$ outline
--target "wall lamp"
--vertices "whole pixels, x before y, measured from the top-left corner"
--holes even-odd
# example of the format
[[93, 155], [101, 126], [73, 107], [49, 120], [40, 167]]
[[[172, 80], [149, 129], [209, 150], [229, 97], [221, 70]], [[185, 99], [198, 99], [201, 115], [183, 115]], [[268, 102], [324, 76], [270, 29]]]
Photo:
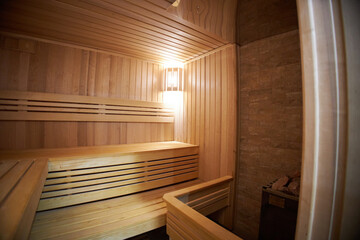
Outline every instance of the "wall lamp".
[[183, 87], [184, 81], [183, 82], [184, 77], [183, 70], [183, 64], [181, 63], [167, 63], [169, 64], [165, 64], [165, 83], [164, 90], [167, 92], [179, 91], [183, 91]]
[[184, 87], [184, 65], [181, 63], [166, 63], [164, 66], [164, 103], [170, 106], [170, 107], [177, 108], [181, 107]]

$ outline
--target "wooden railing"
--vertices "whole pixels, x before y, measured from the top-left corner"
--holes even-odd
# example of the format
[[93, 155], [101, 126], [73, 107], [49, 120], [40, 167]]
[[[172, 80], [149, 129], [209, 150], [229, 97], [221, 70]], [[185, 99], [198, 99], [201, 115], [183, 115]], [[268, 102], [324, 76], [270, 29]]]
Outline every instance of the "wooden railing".
[[226, 208], [230, 205], [231, 188], [232, 176], [227, 176], [207, 182], [166, 194], [163, 197], [167, 205], [167, 234], [174, 240], [200, 240], [205, 239], [224, 240], [241, 240], [237, 236], [206, 217], [207, 215]]
[[174, 113], [172, 109], [167, 109], [163, 103], [111, 98], [74, 95], [69, 95], [50, 93], [11, 91], [0, 91], [0, 120], [21, 120], [44, 121], [80, 121], [113, 122], [156, 122], [165, 123], [174, 121]]

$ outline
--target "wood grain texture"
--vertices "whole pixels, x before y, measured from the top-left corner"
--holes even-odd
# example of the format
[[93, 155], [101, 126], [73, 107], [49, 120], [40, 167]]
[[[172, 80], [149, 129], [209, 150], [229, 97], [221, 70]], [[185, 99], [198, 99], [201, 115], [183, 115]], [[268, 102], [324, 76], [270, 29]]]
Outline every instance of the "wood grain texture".
[[[30, 158], [44, 158], [49, 159], [48, 169], [49, 173], [44, 187], [39, 204], [38, 211], [53, 209], [125, 195], [173, 184], [197, 178], [198, 176], [198, 147], [194, 145], [177, 142], [157, 142], [155, 143], [149, 143], [114, 145], [110, 145], [102, 147], [83, 147], [59, 149], [44, 149], [17, 151], [4, 151], [0, 153], [1, 158], [13, 160]], [[29, 166], [19, 164], [13, 167], [15, 173], [25, 171]], [[4, 187], [4, 191], [14, 185], [16, 182], [11, 176], [7, 178], [10, 183], [8, 188]], [[0, 185], [3, 189], [3, 183], [0, 180]], [[12, 166], [4, 166], [4, 168], [8, 168]]]
[[[207, 2], [207, 8], [213, 9], [211, 15], [212, 22], [206, 21], [206, 25], [194, 24], [186, 19], [167, 12], [163, 7], [145, 0], [135, 1], [122, 0], [118, 1], [110, 0], [97, 1], [93, 0], [87, 1], [54, 0], [48, 1], [40, 0], [32, 1], [17, 0], [1, 2], [0, 27], [1, 31], [15, 33], [48, 40], [53, 40], [111, 52], [142, 59], [164, 62], [168, 60], [184, 61], [228, 43], [221, 36], [234, 36], [234, 24], [226, 24], [233, 22], [235, 10], [236, 1], [226, 1], [215, 6]], [[213, 24], [216, 23], [216, 32], [212, 28]], [[228, 14], [227, 10], [232, 10], [232, 14]]]
[[125, 122], [130, 123], [135, 122], [139, 123], [150, 122], [163, 122], [172, 123], [174, 117], [172, 109], [167, 109], [164, 104], [147, 101], [139, 101], [115, 98], [91, 97], [87, 96], [71, 95], [49, 93], [10, 91], [0, 91], [0, 120], [7, 120], [46, 121], [99, 122]]
[[21, 160], [1, 160], [0, 163], [1, 169], [6, 168], [7, 170], [3, 172], [0, 178], [0, 235], [1, 239], [27, 239], [29, 235], [32, 224], [39, 201], [41, 193], [47, 174], [47, 160], [43, 159], [34, 160], [30, 159], [25, 159]]
[[40, 212], [36, 214], [33, 227], [29, 239], [102, 239], [106, 238], [119, 239], [125, 239], [166, 225], [166, 206], [161, 197], [166, 193], [194, 185], [200, 183], [199, 179], [192, 181], [130, 195], [97, 202], [53, 210]]
[[203, 180], [209, 180], [234, 173], [235, 165], [236, 129], [236, 55], [234, 45], [229, 45], [228, 47], [185, 64], [184, 92], [183, 103], [179, 109], [180, 113], [176, 114], [175, 121], [175, 140], [199, 145], [200, 149], [200, 178]]
[[219, 240], [223, 239], [240, 240], [240, 238], [224, 228], [207, 218], [206, 215], [217, 211], [229, 207], [230, 189], [232, 178], [231, 176], [225, 176], [220, 178], [209, 181], [183, 189], [165, 194], [163, 197], [166, 203], [168, 212], [167, 215], [167, 232], [171, 238], [188, 240], [197, 239], [195, 240], [208, 239]]
[[235, 0], [220, 0], [216, 1], [208, 0], [181, 0], [179, 5], [176, 7], [170, 6], [167, 11], [183, 19], [196, 25], [225, 39], [231, 43], [235, 43], [235, 24], [237, 1]]
[[[162, 102], [163, 76], [162, 72], [163, 66], [155, 63], [86, 50], [30, 40], [5, 36], [1, 35], [0, 62], [0, 89], [76, 95], [102, 97], [111, 97], [132, 100], [143, 100], [155, 102]], [[0, 121], [1, 149], [51, 148], [58, 147], [90, 146], [99, 145], [173, 140], [173, 124], [163, 123], [102, 123], [88, 122], [78, 123], [74, 122]]]
[[[251, 1], [241, 0], [238, 5], [246, 8], [239, 11], [238, 16], [244, 25], [242, 29], [239, 29], [242, 39], [238, 48], [239, 92], [239, 126], [238, 159], [235, 202], [236, 208], [234, 227], [237, 234], [246, 239], [257, 239], [259, 226], [261, 205], [261, 187], [286, 174], [290, 174], [296, 170], [300, 170], [302, 154], [302, 94], [301, 63], [299, 33], [297, 29], [296, 1]], [[266, 5], [268, 9], [261, 11]], [[267, 31], [261, 31], [267, 26]]]
[[[223, 176], [235, 174], [236, 139], [237, 98], [236, 67], [236, 47], [230, 43], [228, 46], [218, 49], [186, 63], [184, 67], [185, 76], [184, 81], [184, 91], [183, 100], [175, 114], [175, 126], [174, 133], [176, 141], [186, 142], [199, 145], [200, 156], [199, 163], [199, 178], [203, 180], [210, 180]], [[232, 203], [230, 209], [219, 218], [220, 222], [230, 228], [232, 227], [233, 204]]]

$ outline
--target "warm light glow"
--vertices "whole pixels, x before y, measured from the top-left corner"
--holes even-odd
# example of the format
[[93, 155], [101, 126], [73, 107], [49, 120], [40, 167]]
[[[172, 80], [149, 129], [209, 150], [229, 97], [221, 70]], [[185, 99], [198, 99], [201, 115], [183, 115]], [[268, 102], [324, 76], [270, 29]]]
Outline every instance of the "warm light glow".
[[180, 62], [176, 62], [172, 61], [173, 62], [168, 62], [164, 64], [165, 79], [164, 84], [164, 90], [167, 91], [182, 91], [183, 89], [183, 72], [184, 64]]
[[180, 109], [182, 108], [183, 100], [183, 72], [184, 64], [180, 62], [168, 62], [164, 64], [164, 74], [165, 78], [164, 85], [164, 97], [163, 101], [168, 107], [176, 109], [175, 110], [175, 112]]
[[165, 105], [170, 108], [177, 109], [181, 108], [181, 107], [183, 103], [183, 92], [181, 91], [165, 91], [163, 96], [164, 98], [163, 100]]
[[164, 65], [164, 67], [165, 69], [170, 68], [184, 68], [184, 64], [180, 62], [174, 61], [169, 61], [171, 62], [166, 62]]
[[179, 3], [180, 5], [180, 0], [177, 0], [173, 2], [172, 6], [177, 7], [178, 7]]
[[167, 71], [167, 75], [166, 80], [167, 78], [167, 84], [168, 88], [177, 88], [178, 86], [178, 71], [173, 69], [172, 67], [172, 69]]

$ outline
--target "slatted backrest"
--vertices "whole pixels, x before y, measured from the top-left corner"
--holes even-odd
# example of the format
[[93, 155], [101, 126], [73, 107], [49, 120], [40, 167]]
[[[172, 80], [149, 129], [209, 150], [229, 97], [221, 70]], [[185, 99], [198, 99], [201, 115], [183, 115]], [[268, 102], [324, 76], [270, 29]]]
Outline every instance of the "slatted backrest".
[[166, 108], [164, 104], [155, 102], [140, 101], [110, 98], [95, 97], [74, 95], [68, 95], [49, 93], [30, 92], [8, 91], [0, 91], [0, 120], [25, 120], [48, 121], [91, 121], [114, 122], [174, 122], [174, 114], [173, 110]]
[[49, 158], [49, 171], [41, 197], [38, 209], [39, 211], [74, 205], [94, 201], [110, 198], [143, 191], [189, 180], [194, 179], [198, 177], [198, 147], [193, 145], [179, 143], [181, 147], [173, 148], [171, 147], [159, 149], [159, 148], [150, 149], [128, 152], [115, 153], [92, 156], [71, 158]]

